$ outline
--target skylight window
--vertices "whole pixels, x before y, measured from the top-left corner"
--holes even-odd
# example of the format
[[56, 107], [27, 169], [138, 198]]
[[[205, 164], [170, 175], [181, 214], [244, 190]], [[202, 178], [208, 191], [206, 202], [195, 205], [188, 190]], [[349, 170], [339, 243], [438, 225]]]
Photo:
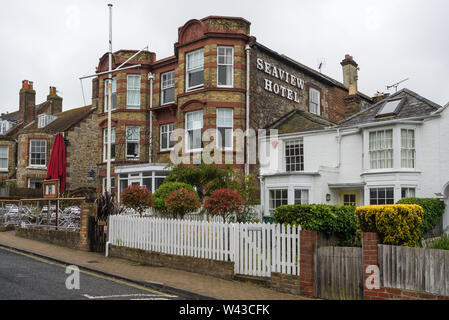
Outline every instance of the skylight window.
[[400, 105], [403, 100], [404, 99], [399, 99], [397, 100], [389, 101], [384, 104], [377, 114], [376, 117], [382, 116], [393, 115], [398, 113]]

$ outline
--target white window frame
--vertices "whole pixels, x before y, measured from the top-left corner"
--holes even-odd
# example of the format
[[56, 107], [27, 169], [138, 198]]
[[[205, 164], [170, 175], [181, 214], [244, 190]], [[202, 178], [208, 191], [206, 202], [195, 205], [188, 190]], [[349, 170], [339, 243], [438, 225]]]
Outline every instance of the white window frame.
[[[140, 127], [138, 126], [126, 126], [125, 130], [126, 142], [125, 149], [126, 147], [125, 153], [126, 159], [129, 160], [139, 160], [140, 158]], [[136, 158], [134, 155], [128, 155], [128, 143], [137, 143], [137, 154]], [[130, 130], [133, 128], [137, 128], [137, 131], [138, 139], [129, 139], [130, 135], [128, 134], [128, 130]]]
[[[218, 148], [222, 148], [225, 150], [233, 150], [234, 146], [234, 110], [231, 108], [217, 108], [216, 111], [217, 118], [216, 127], [216, 145]], [[221, 146], [221, 139], [219, 139], [219, 128], [222, 128], [231, 129], [231, 145], [227, 147], [225, 146]], [[220, 110], [221, 111], [231, 112], [231, 124], [229, 125], [221, 125], [219, 119]]]
[[56, 116], [49, 114], [40, 114], [38, 117], [38, 128], [43, 128], [52, 122], [57, 119], [57, 116]]
[[[186, 91], [192, 91], [196, 89], [199, 89], [204, 87], [204, 48], [202, 48], [188, 53], [186, 53], [186, 57], [185, 61], [186, 65]], [[189, 83], [189, 74], [193, 72], [197, 72], [199, 71], [203, 71], [203, 83], [195, 86], [191, 87]], [[194, 68], [189, 67], [189, 57], [196, 54], [198, 54], [201, 53], [202, 55], [202, 65]]]
[[[111, 177], [111, 192], [113, 195], [115, 191], [114, 191], [116, 187], [115, 183], [116, 177], [112, 176]], [[106, 191], [107, 177], [103, 177], [102, 182], [102, 194], [104, 195]]]
[[[47, 150], [47, 141], [43, 139], [30, 139], [29, 144], [29, 150], [28, 155], [29, 153], [29, 166], [32, 167], [38, 167], [42, 168], [46, 167], [47, 161], [46, 162]], [[32, 155], [31, 157], [32, 151], [32, 143], [36, 141], [43, 141], [44, 143], [44, 158], [45, 162], [42, 166], [42, 164], [32, 164]]]
[[[368, 189], [368, 205], [371, 205], [371, 189], [377, 189], [377, 190], [381, 189], [385, 189], [385, 201], [386, 199], [390, 199], [392, 198], [387, 198], [386, 194], [386, 190], [388, 189], [392, 189], [393, 191], [393, 205], [396, 201], [395, 191], [395, 187], [393, 186], [369, 186]], [[387, 205], [385, 204], [379, 204], [382, 205]], [[377, 197], [377, 203], [378, 201], [379, 197], [378, 199]], [[378, 205], [376, 204], [378, 203], [374, 204], [372, 205]], [[377, 193], [378, 195], [378, 190]]]
[[[141, 105], [141, 75], [139, 74], [128, 74], [127, 77], [127, 95], [126, 108], [129, 109], [140, 109]], [[136, 94], [137, 93], [138, 100], [136, 104], [131, 104], [129, 98], [130, 100], [130, 93]], [[132, 78], [137, 78], [137, 87], [132, 87], [131, 85], [132, 81], [129, 80]]]
[[[320, 100], [320, 91], [314, 88], [309, 88], [309, 112], [313, 114], [320, 115], [321, 113], [320, 107], [321, 109]], [[316, 94], [317, 98], [317, 101], [313, 101], [313, 93]], [[312, 109], [312, 105], [314, 105], [316, 108], [315, 113]]]
[[[277, 188], [269, 188], [268, 191], [268, 211], [271, 217], [272, 215], [273, 217], [274, 212], [277, 207], [275, 208], [272, 207], [272, 200], [271, 196], [273, 190], [273, 192], [280, 191], [285, 191], [286, 193], [286, 198], [282, 198], [282, 194], [280, 200], [281, 201], [286, 200], [286, 203], [280, 205], [288, 205], [289, 203], [289, 188], [287, 187], [281, 187]], [[276, 201], [277, 197], [273, 200]]]
[[[161, 124], [160, 127], [160, 151], [167, 151], [172, 150], [174, 149], [174, 145], [174, 141], [171, 141], [171, 140], [170, 136], [174, 134], [174, 123], [169, 123], [165, 124]], [[166, 140], [167, 148], [163, 148], [162, 146], [162, 142], [164, 139]], [[170, 143], [171, 142], [173, 143], [173, 146], [171, 147], [170, 148]], [[165, 127], [168, 130], [164, 131]], [[163, 136], [166, 135], [166, 137]]]
[[[233, 88], [234, 86], [234, 47], [230, 46], [218, 46], [217, 49], [217, 87], [226, 88]], [[219, 74], [220, 66], [232, 67], [231, 68], [231, 82], [230, 84], [220, 85], [219, 82]], [[225, 56], [224, 54], [225, 60], [227, 56], [226, 53], [227, 49], [231, 49], [231, 62], [227, 63], [220, 63], [220, 57], [223, 56], [219, 54], [221, 48], [225, 50]]]
[[27, 187], [30, 188], [31, 188], [31, 180], [37, 180], [41, 182], [42, 184], [45, 179], [43, 178], [28, 178], [27, 181]]
[[[368, 131], [367, 140], [368, 138], [368, 168], [371, 170], [389, 170], [394, 168], [395, 164], [395, 153], [394, 149], [395, 145], [395, 136], [393, 128], [387, 128], [383, 129], [377, 130], [372, 130]], [[385, 147], [382, 146], [382, 142], [380, 142], [380, 148], [378, 148], [378, 137], [379, 133], [384, 132], [384, 139], [386, 143], [386, 132], [391, 130], [391, 148], [387, 148], [385, 142]], [[387, 158], [388, 151], [391, 151], [391, 162], [391, 166], [388, 166], [387, 163], [390, 159], [390, 158]], [[371, 134], [375, 134], [374, 145], [375, 146], [371, 146]], [[384, 158], [377, 156], [382, 155], [382, 152], [386, 153]], [[376, 161], [376, 165], [377, 166], [373, 167], [373, 161]], [[375, 153], [376, 155], [375, 159], [372, 158]], [[382, 166], [382, 161], [386, 164]]]
[[[103, 161], [106, 162], [107, 160], [107, 128], [104, 128], [103, 131]], [[115, 161], [115, 155], [113, 158], [112, 151], [112, 146], [115, 146], [116, 140], [116, 129], [117, 128], [113, 127], [111, 129], [111, 161]]]
[[[295, 187], [294, 189], [293, 187], [293, 204], [309, 204], [310, 202], [310, 189], [300, 188]], [[296, 198], [296, 191], [300, 191], [301, 195], [301, 197], [300, 198]], [[299, 199], [299, 203], [297, 203], [296, 199]], [[308, 197], [304, 197], [304, 194], [308, 195], [306, 196]]]
[[[111, 98], [115, 95], [116, 96], [115, 101], [116, 102], [114, 107], [113, 101], [114, 103], [114, 99], [112, 99], [111, 106], [111, 110], [116, 110], [117, 108], [117, 93], [116, 95], [117, 87], [117, 81], [116, 77], [113, 77], [112, 79]], [[104, 112], [108, 112], [108, 87], [108, 79], [104, 80]]]
[[[202, 151], [203, 147], [192, 149], [190, 145], [189, 133], [190, 131], [201, 130], [201, 145], [202, 145], [204, 122], [203, 118], [204, 116], [203, 110], [198, 110], [194, 111], [188, 112], [185, 115], [185, 131], [186, 151], [189, 152], [195, 152]], [[189, 116], [194, 114], [196, 113], [201, 113], [201, 119], [199, 122], [201, 123], [201, 127], [195, 127], [195, 124], [199, 121], [193, 121], [192, 124], [193, 129], [188, 129], [188, 120]]]
[[[290, 140], [286, 140], [284, 143], [284, 154], [285, 172], [304, 172], [305, 165], [304, 162], [305, 157], [304, 156], [304, 143], [302, 137], [298, 139]], [[299, 143], [299, 148], [301, 152], [302, 149], [302, 156], [300, 151], [299, 156], [287, 156], [287, 147], [291, 144], [296, 144]], [[301, 168], [298, 170], [288, 170], [287, 165], [288, 167], [287, 160], [288, 157], [292, 158], [296, 157], [300, 157], [300, 162], [296, 163], [295, 161], [294, 165], [298, 164]], [[301, 163], [301, 159], [302, 157], [302, 161]]]
[[[416, 196], [416, 186], [401, 186], [401, 199], [408, 198], [415, 198]], [[403, 198], [402, 194], [404, 190], [406, 192], [406, 196], [404, 197]], [[410, 196], [409, 192], [411, 191], [409, 190], [413, 190], [413, 196]]]
[[[9, 165], [8, 166], [9, 162], [9, 146], [5, 145], [1, 145], [3, 146], [0, 146], [0, 149], [6, 148], [6, 167], [1, 167], [0, 165], [0, 171], [8, 171]], [[5, 158], [1, 158], [0, 156], [0, 160]]]
[[173, 94], [173, 100], [171, 101], [164, 102], [165, 96], [165, 90], [167, 90], [173, 88], [173, 92], [174, 91], [175, 85], [175, 72], [174, 70], [162, 73], [161, 74], [161, 105], [163, 105], [170, 104], [175, 102], [175, 97]]
[[[415, 169], [416, 167], [416, 131], [415, 129], [405, 128], [400, 128], [401, 150], [401, 156], [400, 154], [401, 160], [401, 168], [406, 169]], [[408, 134], [409, 132], [413, 132], [413, 136], [412, 140], [413, 142], [413, 146], [411, 147], [409, 143]], [[406, 144], [404, 147], [404, 140], [402, 135], [405, 130], [406, 134], [406, 138], [405, 140]], [[408, 165], [409, 161], [413, 162], [412, 163], [412, 167]], [[403, 156], [404, 152], [408, 155], [406, 157]], [[409, 159], [409, 154], [413, 156]], [[404, 160], [408, 164], [404, 165]]]

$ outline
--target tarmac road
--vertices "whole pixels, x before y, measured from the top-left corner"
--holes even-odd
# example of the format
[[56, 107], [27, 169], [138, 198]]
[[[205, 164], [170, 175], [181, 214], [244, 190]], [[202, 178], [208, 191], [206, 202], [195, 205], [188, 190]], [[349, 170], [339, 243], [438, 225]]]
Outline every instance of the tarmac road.
[[0, 300], [179, 300], [184, 298], [159, 291], [151, 289], [129, 282], [112, 278], [92, 272], [80, 270], [79, 275], [79, 289], [75, 289], [69, 290], [66, 286], [66, 281], [68, 277], [72, 277], [67, 282], [72, 285], [77, 284], [72, 269], [66, 274], [66, 266], [64, 265], [7, 249], [0, 248]]

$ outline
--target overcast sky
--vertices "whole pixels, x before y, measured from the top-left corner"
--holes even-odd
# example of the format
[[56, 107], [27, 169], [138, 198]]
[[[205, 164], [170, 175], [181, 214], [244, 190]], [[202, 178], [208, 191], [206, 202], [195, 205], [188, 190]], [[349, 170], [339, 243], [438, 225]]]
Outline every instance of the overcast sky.
[[[50, 86], [56, 86], [63, 99], [64, 111], [84, 105], [79, 77], [94, 73], [100, 57], [108, 50], [108, 3], [114, 4], [113, 19], [113, 50], [124, 49], [141, 49], [149, 43], [151, 51], [156, 52], [158, 59], [173, 55], [173, 45], [177, 40], [177, 29], [193, 17], [199, 19], [210, 15], [239, 16], [251, 21], [251, 33], [259, 42], [304, 64], [315, 69], [320, 61], [326, 61], [322, 72], [342, 82], [341, 61], [347, 53], [351, 54], [359, 65], [359, 91], [371, 96], [377, 91], [387, 91], [386, 86], [407, 78], [411, 79], [402, 85], [441, 105], [449, 103], [449, 24], [448, 19], [449, 1], [390, 0], [386, 1], [328, 0], [312, 1], [294, 0], [249, 0], [133, 1], [105, 0], [85, 1], [9, 1], [1, 0], [0, 23], [0, 82], [1, 86], [0, 112], [18, 110], [20, 83], [25, 79], [33, 81], [36, 92], [36, 104], [45, 101]], [[87, 104], [91, 103], [91, 83], [89, 79], [83, 83]]]

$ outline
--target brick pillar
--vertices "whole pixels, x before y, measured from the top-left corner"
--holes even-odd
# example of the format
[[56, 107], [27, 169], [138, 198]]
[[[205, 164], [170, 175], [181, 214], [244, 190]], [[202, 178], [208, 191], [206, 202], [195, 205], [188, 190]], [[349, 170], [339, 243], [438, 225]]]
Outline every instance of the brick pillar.
[[91, 203], [89, 203], [83, 202], [81, 206], [80, 223], [80, 240], [79, 249], [87, 251], [89, 251], [88, 234], [88, 228], [89, 216], [95, 215], [95, 205]]
[[366, 285], [367, 280], [370, 275], [366, 273], [367, 267], [371, 265], [379, 266], [378, 259], [378, 249], [379, 239], [377, 233], [363, 233], [362, 238], [362, 244], [363, 266], [363, 275], [364, 300], [376, 300], [380, 298], [379, 294], [384, 291], [381, 286], [379, 290], [373, 289], [368, 289]]
[[300, 233], [300, 289], [301, 295], [308, 296], [312, 297], [314, 293], [314, 258], [315, 248], [318, 242], [318, 235], [316, 231], [311, 231], [301, 230]]

